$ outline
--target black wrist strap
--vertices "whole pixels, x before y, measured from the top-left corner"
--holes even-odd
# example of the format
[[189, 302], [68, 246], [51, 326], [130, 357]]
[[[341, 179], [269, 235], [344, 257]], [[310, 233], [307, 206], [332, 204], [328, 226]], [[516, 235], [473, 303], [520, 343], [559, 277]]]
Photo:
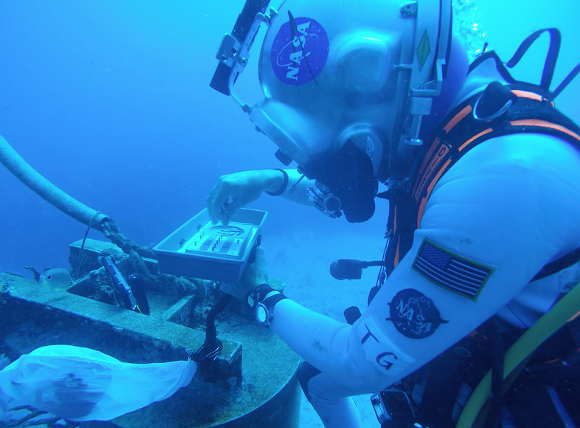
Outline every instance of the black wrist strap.
[[267, 283], [264, 283], [259, 286], [256, 288], [258, 302], [262, 302], [270, 292], [276, 291]]
[[255, 308], [255, 306], [265, 298], [270, 292], [274, 291], [274, 289], [270, 287], [270, 285], [266, 283], [262, 283], [257, 287], [246, 296], [246, 301], [250, 307]]
[[278, 302], [287, 298], [284, 294], [280, 293], [278, 293], [274, 295], [269, 297], [262, 301], [260, 302], [265, 306], [271, 311]]
[[276, 171], [280, 171], [283, 175], [283, 182], [279, 190], [275, 192], [266, 191], [266, 193], [270, 195], [271, 196], [279, 196], [283, 194], [286, 190], [289, 182], [289, 178], [288, 174], [285, 170], [281, 169], [275, 169]]

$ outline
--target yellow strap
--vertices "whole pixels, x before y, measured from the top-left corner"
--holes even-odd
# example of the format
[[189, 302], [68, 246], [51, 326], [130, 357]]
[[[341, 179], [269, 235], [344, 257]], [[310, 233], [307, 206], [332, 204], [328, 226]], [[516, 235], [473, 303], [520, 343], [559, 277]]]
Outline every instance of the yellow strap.
[[[568, 322], [570, 322], [580, 314], [580, 282], [565, 296], [559, 301], [516, 341], [505, 354], [503, 379], [505, 379], [548, 338]], [[491, 393], [491, 369], [486, 374], [474, 391], [462, 412], [455, 428], [471, 428]]]

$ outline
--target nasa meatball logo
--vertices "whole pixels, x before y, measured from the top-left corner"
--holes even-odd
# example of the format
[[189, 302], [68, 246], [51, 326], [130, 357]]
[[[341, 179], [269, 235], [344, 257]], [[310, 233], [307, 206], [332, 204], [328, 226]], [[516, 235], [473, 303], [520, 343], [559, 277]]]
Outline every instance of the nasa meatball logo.
[[440, 312], [434, 305], [433, 301], [417, 290], [411, 289], [407, 289], [397, 292], [390, 304], [390, 317], [385, 320], [392, 321], [396, 329], [402, 334], [407, 337], [415, 339], [421, 339], [432, 335], [441, 324], [449, 322], [440, 318]]
[[312, 18], [304, 17], [294, 17], [289, 15], [290, 20], [281, 26], [272, 44], [271, 55], [271, 63], [275, 74], [279, 80], [287, 84], [300, 86], [313, 81], [322, 71], [327, 61], [329, 50], [329, 39], [322, 25]]

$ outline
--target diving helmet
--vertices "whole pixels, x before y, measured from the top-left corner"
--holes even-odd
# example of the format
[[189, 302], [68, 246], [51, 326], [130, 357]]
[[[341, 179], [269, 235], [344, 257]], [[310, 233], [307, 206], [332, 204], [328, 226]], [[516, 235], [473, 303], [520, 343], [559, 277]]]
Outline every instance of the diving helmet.
[[[264, 0], [248, 0], [233, 32], [225, 37], [218, 53], [219, 65], [210, 86], [224, 93], [234, 95], [259, 130], [271, 138], [279, 147], [277, 157], [287, 164], [294, 160], [303, 174], [319, 183], [324, 194], [333, 193], [342, 201], [340, 207], [351, 221], [364, 221], [372, 215], [378, 179], [385, 180], [391, 175], [391, 162], [402, 147], [421, 145], [420, 130], [422, 117], [430, 114], [433, 99], [440, 94], [451, 38], [451, 0], [420, 0], [405, 2], [394, 0], [331, 1], [327, 0], [286, 0], [281, 5], [266, 12], [269, 2]], [[262, 23], [268, 24], [259, 60], [259, 79], [263, 97], [253, 105], [244, 104], [235, 96], [234, 85], [247, 61], [251, 46]], [[365, 211], [353, 214], [352, 209]]]

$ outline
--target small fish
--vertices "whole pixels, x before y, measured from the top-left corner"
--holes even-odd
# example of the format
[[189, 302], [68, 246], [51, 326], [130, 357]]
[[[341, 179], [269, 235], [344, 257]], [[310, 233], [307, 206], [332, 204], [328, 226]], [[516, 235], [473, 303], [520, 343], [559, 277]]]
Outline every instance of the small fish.
[[72, 279], [70, 274], [68, 270], [64, 268], [55, 268], [45, 271], [40, 277], [39, 282], [46, 286], [57, 288], [66, 289], [72, 285]]

